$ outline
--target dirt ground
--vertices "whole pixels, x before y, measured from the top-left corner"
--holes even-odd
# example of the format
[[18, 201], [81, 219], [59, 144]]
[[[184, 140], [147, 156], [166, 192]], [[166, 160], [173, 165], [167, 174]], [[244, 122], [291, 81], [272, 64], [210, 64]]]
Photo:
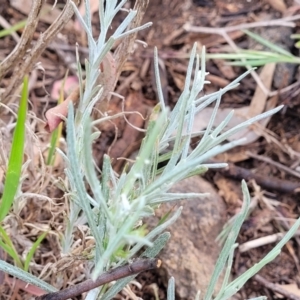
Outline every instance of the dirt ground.
[[[300, 161], [300, 86], [298, 65], [279, 64], [273, 71], [265, 69], [267, 76], [260, 77], [269, 92], [269, 97], [258, 97], [258, 84], [254, 77], [249, 75], [241, 81], [239, 87], [225, 94], [221, 103], [221, 109], [241, 109], [263, 103], [263, 110], [270, 105], [286, 105], [281, 111], [256, 129], [257, 137], [250, 143], [244, 146], [240, 146], [216, 158], [216, 160], [229, 163], [229, 168], [223, 171], [219, 170], [210, 171], [204, 176], [222, 197], [227, 207], [225, 219], [229, 219], [239, 211], [242, 197], [240, 187], [241, 179], [246, 179], [254, 201], [254, 206], [238, 237], [238, 243], [243, 244], [249, 241], [286, 231], [299, 215]], [[207, 53], [216, 53], [228, 51], [229, 44], [219, 30], [232, 26], [269, 20], [278, 20], [287, 16], [298, 15], [300, 8], [300, 2], [291, 0], [239, 0], [151, 0], [143, 22], [153, 22], [153, 26], [141, 32], [138, 38], [146, 42], [148, 46], [144, 47], [142, 43], [136, 43], [135, 51], [124, 66], [115, 91], [125, 97], [125, 111], [137, 110], [146, 117], [157, 102], [153, 64], [153, 48], [157, 47], [159, 52], [161, 80], [166, 105], [173, 107], [183, 88], [188, 61], [188, 56], [194, 43], [198, 42], [198, 49], [205, 45]], [[40, 58], [40, 67], [31, 72], [31, 111], [39, 118], [43, 120], [45, 111], [56, 104], [55, 98], [51, 96], [55, 83], [62, 79], [68, 68], [70, 76], [76, 74], [74, 67], [76, 61], [74, 47], [76, 41], [80, 47], [80, 58], [84, 62], [87, 44], [83, 30], [74, 26], [67, 26], [57, 38], [45, 51]], [[236, 299], [244, 299], [264, 295], [271, 299], [300, 299], [300, 277], [299, 272], [300, 240], [297, 236], [289, 242], [278, 257], [259, 272], [260, 276], [250, 280], [240, 292]], [[94, 153], [97, 163], [101, 166], [103, 154], [108, 152], [112, 158], [129, 158], [138, 148], [143, 136], [120, 118], [113, 123], [105, 123], [101, 128], [102, 136], [95, 146]], [[229, 66], [224, 60], [208, 59], [206, 65], [210, 84], [205, 86], [204, 94], [215, 92], [243, 73], [246, 68]], [[296, 27], [288, 28], [281, 26], [271, 27], [259, 27], [253, 30], [279, 46], [283, 47], [298, 57], [300, 52], [289, 37], [292, 33], [300, 33], [300, 21], [295, 20]], [[274, 247], [274, 242], [243, 251], [237, 251], [234, 260], [232, 277], [239, 275], [262, 258]], [[26, 219], [26, 223], [46, 223], [52, 220], [51, 227], [63, 223], [63, 216], [59, 216], [59, 210], [51, 211], [55, 216], [54, 222], [50, 212], [51, 207], [44, 207], [32, 200], [22, 212], [21, 216]], [[143, 287], [135, 292], [144, 299], [155, 299], [156, 289], [160, 300], [166, 298], [166, 290], [163, 281], [156, 273], [149, 272], [139, 276], [137, 280]], [[0, 0], [0, 17], [12, 25], [26, 18], [26, 11], [16, 5], [17, 1]], [[54, 262], [58, 253], [57, 240], [49, 238], [36, 254], [35, 259], [40, 265]], [[244, 49], [260, 49], [257, 45], [241, 31], [231, 31], [227, 34], [234, 45]], [[12, 36], [0, 37], [0, 62], [15, 48], [16, 42]], [[110, 112], [120, 112], [122, 102], [116, 96], [110, 101], [109, 108]], [[214, 33], [193, 32], [188, 29], [189, 25], [216, 28]], [[43, 187], [49, 197], [59, 199], [63, 195], [52, 187]], [[35, 34], [35, 40], [49, 25], [49, 20], [42, 19]], [[144, 121], [132, 114], [128, 121], [137, 127], [145, 127]], [[284, 297], [271, 288], [270, 283], [280, 284], [287, 291]], [[45, 133], [39, 134], [45, 124], [37, 122], [36, 131], [46, 145], [48, 137]], [[0, 299], [8, 299], [12, 295], [10, 286], [4, 285]], [[94, 12], [93, 23], [95, 34], [99, 33], [98, 14]], [[39, 207], [42, 211], [36, 220], [32, 219], [30, 210]], [[121, 171], [125, 160], [114, 160], [115, 171]], [[57, 162], [53, 176], [58, 176], [64, 172]], [[0, 88], [5, 89], [11, 74], [8, 74], [0, 84]], [[34, 236], [33, 231], [24, 225], [23, 233]], [[113, 28], [122, 20], [123, 15], [119, 14], [114, 22]], [[30, 192], [31, 185], [28, 181], [24, 187]], [[264, 70], [260, 67], [255, 71], [259, 76]], [[65, 1], [60, 1], [56, 9], [60, 9]], [[43, 255], [51, 250], [50, 256]], [[69, 270], [64, 276], [71, 276]], [[26, 299], [20, 296], [14, 299]], [[22, 30], [16, 33], [21, 36]], [[126, 297], [120, 294], [119, 299]], [[5, 26], [0, 22], [0, 28]], [[61, 266], [62, 271], [67, 266]], [[199, 130], [204, 129], [201, 124]]]

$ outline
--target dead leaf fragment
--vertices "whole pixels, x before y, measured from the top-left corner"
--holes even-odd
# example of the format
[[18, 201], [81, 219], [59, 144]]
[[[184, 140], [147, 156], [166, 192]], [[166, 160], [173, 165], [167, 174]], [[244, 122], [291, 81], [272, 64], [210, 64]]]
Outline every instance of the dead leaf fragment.
[[297, 296], [300, 296], [300, 290], [297, 285], [296, 283], [292, 283], [290, 284], [278, 285], [283, 289], [287, 291], [287, 292]]
[[285, 13], [287, 9], [285, 2], [282, 0], [269, 0], [265, 1], [267, 2], [276, 10], [282, 13]]
[[57, 99], [60, 97], [60, 93], [62, 86], [64, 87], [64, 91], [66, 94], [70, 94], [70, 92], [76, 88], [77, 85], [78, 87], [78, 78], [75, 76], [69, 76], [65, 81], [65, 83], [62, 82], [65, 80], [58, 80], [54, 82], [51, 92], [51, 98], [53, 99]]
[[[277, 102], [277, 98], [272, 98], [267, 102], [267, 97], [263, 92], [259, 86], [257, 86], [256, 90], [251, 102], [250, 106], [247, 106], [235, 109], [234, 110], [234, 114], [227, 126], [227, 130], [232, 128], [251, 118], [275, 107]], [[249, 144], [255, 141], [260, 137], [262, 133], [262, 129], [266, 127], [270, 119], [270, 117], [262, 120], [258, 122], [259, 126], [253, 125], [238, 132], [227, 139], [229, 141], [234, 141], [238, 140], [242, 138], [246, 138], [245, 142], [243, 142], [243, 145]], [[213, 108], [209, 107], [199, 112], [195, 118], [195, 121], [193, 127], [193, 132], [198, 132], [205, 129], [210, 119], [213, 112]], [[269, 89], [271, 86], [274, 72], [275, 68], [275, 64], [272, 63], [265, 65], [260, 74], [260, 78], [263, 84]], [[229, 108], [224, 108], [226, 109], [219, 108], [215, 119], [213, 124], [216, 128], [228, 115], [233, 109]]]
[[[40, 21], [50, 25], [60, 16], [61, 12], [61, 10], [54, 6], [47, 3], [43, 3], [42, 11], [41, 12], [40, 17]], [[15, 9], [19, 11], [25, 15], [28, 15], [31, 9], [31, 5], [32, 1], [26, 0], [10, 0], [10, 5]], [[74, 29], [73, 28], [73, 21], [71, 20], [65, 25], [65, 29], [70, 30]]]
[[[257, 86], [248, 111], [247, 116], [249, 118], [251, 118], [263, 112], [265, 108], [267, 99], [268, 97], [260, 87], [261, 86]], [[270, 89], [272, 84], [273, 77], [276, 65], [275, 63], [271, 63], [267, 64], [263, 67], [259, 76], [261, 80], [261, 81], [267, 89]]]
[[[45, 114], [47, 121], [45, 128], [49, 133], [56, 129], [58, 125], [59, 125], [63, 118], [67, 116], [69, 102], [73, 102], [74, 106], [78, 103], [80, 95], [80, 91], [78, 85], [63, 102], [55, 107], [48, 110]], [[101, 73], [98, 79], [98, 85], [103, 86], [103, 91], [100, 97], [99, 101], [105, 99], [109, 94], [109, 93], [113, 91], [115, 78], [116, 74], [116, 66], [115, 61], [111, 53], [109, 51], [104, 58], [100, 66]]]

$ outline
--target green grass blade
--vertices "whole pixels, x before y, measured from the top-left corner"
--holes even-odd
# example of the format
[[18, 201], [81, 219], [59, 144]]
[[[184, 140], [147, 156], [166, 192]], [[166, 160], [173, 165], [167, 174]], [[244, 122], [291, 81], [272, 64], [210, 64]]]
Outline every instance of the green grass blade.
[[[55, 150], [58, 145], [58, 143], [62, 133], [62, 123], [60, 123], [56, 129], [53, 132], [51, 136], [50, 146], [46, 164], [49, 165], [53, 165], [55, 160]], [[64, 100], [64, 88], [66, 80], [68, 75], [68, 71], [67, 71], [63, 80], [60, 90], [60, 94], [57, 105], [61, 104]]]
[[17, 191], [19, 184], [23, 159], [24, 146], [25, 138], [25, 125], [27, 110], [28, 86], [28, 76], [25, 76], [23, 83], [23, 88], [22, 90], [19, 108], [16, 126], [14, 131], [11, 150], [8, 165], [3, 193], [0, 205], [0, 223], [5, 217], [10, 209]]
[[29, 266], [29, 264], [36, 250], [41, 243], [43, 239], [44, 239], [48, 232], [44, 232], [44, 233], [40, 235], [36, 241], [34, 243], [27, 255], [25, 260], [24, 267], [24, 271], [28, 272]]
[[245, 33], [253, 39], [259, 43], [271, 49], [276, 52], [285, 56], [293, 57], [293, 55], [288, 51], [272, 43], [259, 35], [247, 30], [243, 30], [244, 34]]
[[57, 145], [60, 135], [59, 133], [61, 133], [62, 123], [60, 123], [56, 129], [52, 132], [51, 137], [50, 146], [46, 163], [48, 165], [53, 165], [55, 160], [55, 149], [57, 146]]
[[229, 65], [236, 66], [244, 66], [248, 65], [252, 67], [257, 67], [265, 65], [268, 63], [290, 63], [299, 64], [300, 62], [300, 60], [296, 58], [279, 55], [277, 57], [273, 57], [267, 58], [267, 57], [263, 59], [247, 60], [245, 62], [239, 61], [229, 62]]
[[5, 230], [1, 225], [0, 228], [0, 247], [9, 255], [12, 257], [15, 263], [18, 267], [23, 268], [23, 265], [17, 252], [10, 238], [7, 234]]
[[14, 31], [15, 32], [20, 29], [24, 27], [25, 27], [27, 20], [22, 20], [24, 21], [21, 21], [7, 29], [4, 29], [0, 31], [0, 38], [4, 37], [5, 36], [11, 35]]
[[[222, 59], [229, 60], [248, 59], [265, 59], [266, 57], [266, 56], [262, 50], [261, 53], [253, 53], [249, 51], [242, 51], [239, 53], [219, 53], [207, 54], [206, 57], [208, 59]], [[269, 52], [268, 52], [266, 53], [271, 53]]]
[[279, 59], [277, 58], [275, 59], [265, 59], [251, 60], [241, 61], [229, 62], [229, 65], [234, 66], [247, 66], [256, 67], [263, 66], [269, 63], [275, 63], [279, 62]]

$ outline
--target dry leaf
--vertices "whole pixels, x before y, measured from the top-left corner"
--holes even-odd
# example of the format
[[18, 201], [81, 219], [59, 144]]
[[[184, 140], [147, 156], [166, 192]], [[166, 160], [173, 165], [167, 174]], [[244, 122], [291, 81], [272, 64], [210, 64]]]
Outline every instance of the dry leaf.
[[[45, 114], [47, 121], [45, 128], [47, 131], [51, 132], [56, 129], [58, 125], [59, 125], [63, 118], [67, 116], [68, 108], [68, 104], [73, 101], [74, 107], [78, 103], [80, 91], [79, 93], [79, 87], [78, 87], [72, 91], [65, 101], [55, 107], [48, 110]], [[113, 91], [116, 74], [116, 66], [115, 61], [111, 53], [109, 51], [100, 65], [101, 72], [101, 76], [99, 76], [97, 83], [103, 87], [103, 91], [100, 97], [99, 101], [105, 99], [109, 94], [109, 93]]]
[[267, 0], [268, 3], [276, 10], [282, 13], [285, 13], [287, 9], [285, 2], [282, 0]]
[[8, 284], [15, 289], [21, 289], [26, 292], [32, 295], [36, 296], [40, 296], [46, 294], [46, 292], [40, 288], [36, 286], [29, 284], [19, 279], [7, 277], [5, 279]]
[[[267, 99], [268, 97], [262, 90], [258, 85], [252, 98], [248, 113], [247, 112], [247, 117], [251, 118], [263, 112], [265, 108]], [[263, 67], [259, 76], [261, 80], [261, 81], [267, 89], [270, 89], [272, 84], [273, 77], [276, 65], [275, 63], [271, 63], [267, 64]]]
[[225, 200], [226, 204], [235, 207], [241, 207], [242, 201], [241, 199], [243, 198], [239, 183], [238, 184], [236, 180], [229, 179], [219, 174], [216, 176], [214, 176], [214, 182], [218, 188], [219, 192], [218, 192], [221, 197]]
[[68, 94], [78, 86], [78, 80], [77, 76], [69, 76], [65, 81], [65, 83], [63, 83], [64, 79], [55, 81], [52, 88], [51, 93], [51, 98], [54, 99], [58, 99], [60, 96], [60, 92], [63, 85], [64, 89], [64, 93]]
[[[275, 107], [277, 102], [277, 98], [273, 97], [267, 102], [267, 97], [261, 90], [259, 86], [258, 86], [252, 99], [250, 106], [246, 106], [238, 109], [234, 109], [234, 114], [229, 123], [226, 129], [230, 129], [247, 120], [252, 117], [271, 109]], [[243, 138], [247, 138], [243, 145], [249, 144], [257, 140], [260, 136], [260, 134], [257, 130], [258, 126], [253, 125], [245, 129], [228, 138], [228, 141], [234, 141]], [[205, 129], [210, 119], [211, 115], [214, 109], [209, 107], [203, 110], [196, 115], [194, 124], [193, 128], [193, 132], [197, 132]], [[272, 80], [275, 68], [275, 64], [271, 63], [264, 66], [264, 67], [260, 75], [261, 80], [266, 87], [269, 88], [271, 87]], [[226, 109], [219, 108], [213, 125], [216, 127], [222, 122], [233, 109], [229, 108], [224, 108]], [[269, 121], [271, 117], [263, 119], [259, 122], [260, 128], [265, 128]]]
[[297, 285], [296, 283], [294, 283], [290, 284], [278, 285], [281, 288], [285, 290], [289, 293], [295, 295], [299, 297], [300, 295], [300, 290]]
[[[242, 138], [247, 138], [243, 145], [249, 144], [255, 141], [260, 137], [259, 133], [254, 131], [255, 125], [244, 129], [228, 138], [228, 141], [235, 141]], [[197, 132], [202, 130], [206, 128], [211, 116], [212, 112], [213, 112], [213, 108], [206, 108], [197, 114], [194, 123], [193, 128], [193, 132]], [[250, 106], [245, 106], [245, 107], [234, 109], [234, 114], [230, 121], [228, 125], [225, 129], [230, 129], [238, 125], [242, 122], [248, 120], [248, 113]], [[220, 108], [217, 113], [214, 123], [213, 122], [214, 127], [218, 126], [227, 116], [233, 109], [227, 108], [224, 109]], [[263, 119], [259, 122], [257, 122], [260, 126], [260, 128], [265, 128], [269, 121], [271, 117]], [[273, 98], [268, 101], [267, 105], [268, 109], [267, 110], [271, 109], [275, 107], [274, 103]]]
[[[62, 11], [56, 7], [47, 3], [43, 3], [42, 11], [41, 12], [40, 17], [40, 21], [50, 25], [54, 22], [61, 13]], [[25, 15], [28, 15], [31, 9], [32, 3], [32, 1], [26, 0], [10, 0], [10, 5], [15, 9], [19, 11]], [[65, 25], [65, 29], [72, 30], [74, 25], [72, 20], [71, 20]]]
[[234, 70], [232, 66], [227, 63], [227, 62], [223, 60], [216, 59], [212, 61], [217, 65], [218, 70], [222, 73], [222, 74], [224, 78], [231, 80], [235, 79], [237, 76], [237, 75]]

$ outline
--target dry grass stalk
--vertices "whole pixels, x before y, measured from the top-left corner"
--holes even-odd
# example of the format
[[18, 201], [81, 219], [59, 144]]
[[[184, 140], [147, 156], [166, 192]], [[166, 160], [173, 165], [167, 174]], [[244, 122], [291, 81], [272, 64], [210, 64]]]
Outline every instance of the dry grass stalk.
[[[4, 60], [0, 65], [0, 81], [9, 69], [10, 70], [15, 66], [14, 72], [5, 90], [1, 96], [1, 103], [8, 103], [12, 94], [20, 85], [25, 74], [28, 74], [32, 69], [37, 60], [45, 49], [52, 41], [57, 34], [68, 23], [74, 12], [70, 0], [66, 4], [60, 15], [44, 33], [40, 35], [39, 39], [29, 52], [25, 53], [29, 48], [38, 21], [38, 17], [41, 10], [41, 1], [34, 1], [29, 16], [26, 28], [22, 36], [21, 41], [13, 52], [11, 58]], [[79, 0], [74, 0], [74, 2], [78, 6]]]

